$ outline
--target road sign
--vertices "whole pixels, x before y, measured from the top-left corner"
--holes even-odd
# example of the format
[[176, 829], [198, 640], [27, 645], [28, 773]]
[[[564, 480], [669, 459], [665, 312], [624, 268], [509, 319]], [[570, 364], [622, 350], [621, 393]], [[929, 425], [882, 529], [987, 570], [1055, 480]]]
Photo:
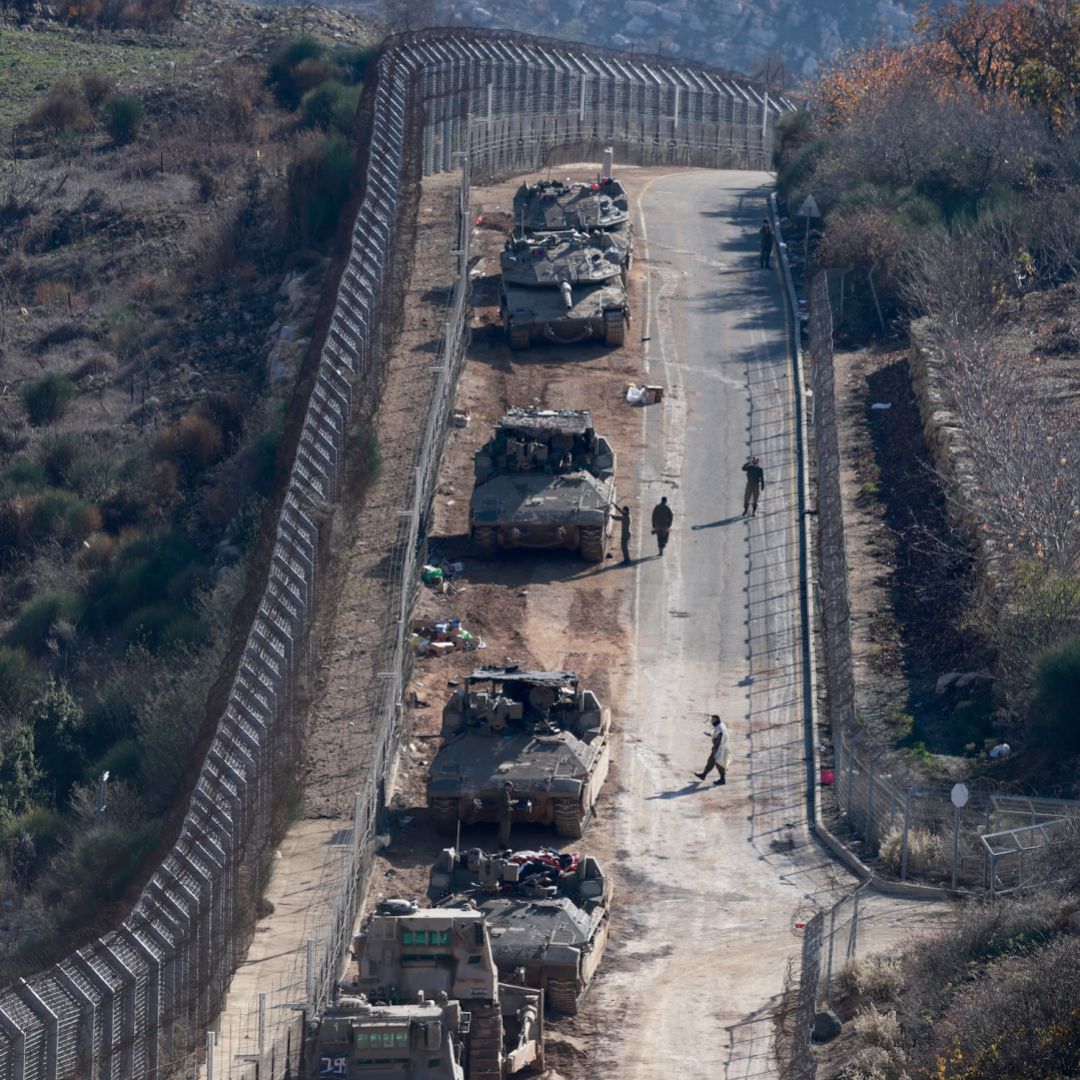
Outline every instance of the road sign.
[[821, 214], [814, 198], [812, 195], [808, 195], [795, 215], [809, 218], [820, 218]]
[[951, 800], [954, 806], [959, 809], [966, 805], [969, 798], [969, 791], [965, 784], [961, 783], [956, 783], [951, 790]]

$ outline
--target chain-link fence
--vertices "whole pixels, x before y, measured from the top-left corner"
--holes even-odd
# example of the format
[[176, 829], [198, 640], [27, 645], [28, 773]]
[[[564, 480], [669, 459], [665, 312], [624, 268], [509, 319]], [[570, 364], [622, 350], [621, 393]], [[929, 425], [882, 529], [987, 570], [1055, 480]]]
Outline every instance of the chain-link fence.
[[[265, 589], [179, 835], [123, 924], [42, 973], [0, 992], [0, 1080], [122, 1080], [192, 1075], [201, 1059], [212, 1073], [219, 1057], [207, 1045], [227, 1039], [229, 1066], [260, 1080], [299, 1075], [302, 1053], [299, 1011], [328, 1001], [342, 963], [374, 841], [381, 786], [394, 750], [408, 659], [404, 637], [427, 516], [465, 333], [468, 166], [485, 176], [588, 155], [612, 145], [623, 161], [643, 163], [767, 168], [772, 123], [788, 106], [765, 87], [696, 66], [644, 61], [611, 52], [493, 32], [428, 32], [403, 38], [379, 55], [362, 106], [363, 176], [351, 247], [306, 408], [268, 562]], [[369, 705], [377, 734], [356, 784], [355, 822], [341, 849], [340, 875], [321, 884], [334, 896], [331, 917], [297, 944], [293, 974], [265, 992], [243, 1032], [208, 1033], [249, 937], [267, 874], [275, 799], [298, 756], [294, 693], [306, 656], [306, 635], [317, 584], [320, 523], [339, 495], [350, 416], [357, 393], [375, 394], [400, 300], [399, 222], [419, 172], [445, 171], [463, 165], [459, 277], [447, 312], [442, 371], [427, 423], [425, 447], [388, 559], [393, 611], [385, 674]]]

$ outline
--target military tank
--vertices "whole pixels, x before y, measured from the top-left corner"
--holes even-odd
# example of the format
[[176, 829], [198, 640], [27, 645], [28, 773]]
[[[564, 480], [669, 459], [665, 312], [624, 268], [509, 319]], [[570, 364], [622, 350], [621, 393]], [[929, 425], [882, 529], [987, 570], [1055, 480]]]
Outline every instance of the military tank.
[[420, 909], [414, 901], [393, 899], [381, 902], [353, 940], [354, 971], [340, 984], [337, 1003], [309, 1026], [309, 1056], [319, 1077], [343, 1077], [349, 1080], [413, 1077], [429, 1080], [502, 1080], [528, 1067], [543, 1068], [543, 995], [538, 989], [499, 982], [484, 914], [472, 909]]
[[494, 855], [475, 849], [459, 852], [452, 848], [443, 849], [430, 874], [429, 898], [440, 907], [474, 907], [484, 915], [491, 938], [493, 957], [503, 979], [522, 979], [526, 985], [544, 990], [546, 1005], [555, 1013], [574, 1014], [598, 967], [607, 941], [612, 887], [595, 858], [576, 853], [561, 853], [550, 850], [517, 852]]
[[518, 188], [513, 200], [514, 226], [525, 233], [571, 229], [582, 231], [616, 228], [629, 220], [629, 203], [627, 194], [621, 183], [611, 177], [600, 177], [594, 181], [566, 182], [555, 180], [540, 180], [531, 184], [526, 181]]
[[608, 771], [610, 758], [610, 714], [592, 691], [581, 688], [574, 673], [555, 671], [529, 671], [512, 668], [478, 668], [450, 698], [443, 709], [443, 745], [432, 762], [427, 796], [437, 830], [451, 834], [460, 823], [496, 822], [499, 793], [507, 781], [512, 782], [516, 804], [512, 821], [554, 826], [559, 835], [578, 839], [583, 834]]
[[602, 562], [611, 525], [611, 508], [615, 501], [615, 453], [606, 439], [595, 432], [588, 410], [541, 410], [512, 408], [503, 416], [492, 437], [474, 456], [475, 483], [470, 503], [470, 533], [475, 551], [486, 558], [511, 548], [566, 548], [578, 551], [587, 562]]
[[622, 276], [627, 250], [610, 234], [597, 231], [591, 235], [574, 231], [566, 231], [535, 236], [520, 236], [507, 240], [500, 257], [500, 270], [504, 284], [537, 288], [560, 288], [565, 282], [572, 285], [601, 283]]

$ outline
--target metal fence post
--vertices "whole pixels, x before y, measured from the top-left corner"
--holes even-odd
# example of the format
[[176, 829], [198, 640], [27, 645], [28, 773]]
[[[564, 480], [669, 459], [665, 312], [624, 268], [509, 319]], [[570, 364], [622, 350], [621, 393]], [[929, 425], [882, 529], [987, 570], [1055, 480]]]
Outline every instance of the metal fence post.
[[910, 814], [912, 790], [905, 791], [902, 833], [901, 860], [901, 880], [906, 880], [908, 864]]

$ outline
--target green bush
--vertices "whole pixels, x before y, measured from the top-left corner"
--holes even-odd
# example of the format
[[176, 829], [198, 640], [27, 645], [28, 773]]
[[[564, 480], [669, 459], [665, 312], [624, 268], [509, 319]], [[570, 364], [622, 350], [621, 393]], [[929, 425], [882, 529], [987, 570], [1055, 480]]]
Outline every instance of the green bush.
[[105, 101], [115, 94], [116, 88], [115, 79], [110, 75], [101, 71], [91, 71], [82, 75], [80, 81], [84, 97], [91, 110], [97, 111]]
[[54, 625], [61, 621], [76, 624], [81, 619], [83, 612], [83, 601], [76, 593], [66, 590], [51, 590], [38, 595], [21, 606], [15, 622], [4, 639], [9, 646], [25, 649], [29, 654], [36, 655], [45, 651], [47, 639], [52, 635]]
[[121, 146], [129, 144], [136, 136], [143, 113], [143, 105], [138, 99], [117, 95], [106, 100], [101, 111], [104, 127], [116, 145]]
[[192, 612], [169, 605], [159, 605], [138, 610], [126, 619], [121, 629], [122, 638], [130, 644], [140, 646], [153, 653], [167, 651], [180, 647], [200, 646], [206, 643], [209, 635], [207, 628]]
[[14, 461], [5, 472], [3, 481], [5, 489], [21, 492], [37, 492], [48, 486], [49, 482], [45, 467], [38, 462], [25, 457]]
[[57, 487], [67, 487], [72, 472], [81, 453], [82, 448], [77, 437], [71, 434], [62, 434], [43, 440], [37, 456], [50, 484]]
[[44, 101], [34, 108], [29, 119], [29, 127], [39, 130], [50, 130], [56, 133], [67, 131], [77, 132], [86, 130], [92, 125], [92, 118], [81, 88], [73, 79], [63, 78], [54, 83]]
[[12, 816], [25, 813], [33, 808], [40, 775], [34, 752], [34, 735], [32, 725], [20, 720], [9, 726], [0, 742], [0, 820], [7, 820]]
[[32, 703], [27, 720], [33, 726], [36, 760], [57, 805], [65, 804], [73, 784], [82, 778], [85, 768], [84, 746], [85, 722], [83, 710], [65, 685], [51, 680], [43, 694]]
[[31, 660], [22, 649], [0, 646], [0, 716], [17, 716], [34, 699], [37, 683], [37, 673]]
[[376, 54], [376, 50], [362, 47], [347, 47], [336, 50], [333, 59], [340, 73], [341, 80], [351, 85], [362, 84], [366, 72]]
[[24, 886], [44, 868], [51, 856], [57, 852], [70, 834], [70, 823], [59, 813], [51, 809], [38, 806], [8, 818], [0, 826], [0, 850], [7, 858], [13, 874]]
[[42, 426], [59, 420], [76, 394], [75, 384], [68, 377], [55, 373], [51, 373], [29, 383], [23, 388], [22, 395], [30, 422], [34, 426]]
[[1034, 686], [1029, 733], [1032, 742], [1065, 757], [1080, 751], [1080, 637], [1072, 637], [1046, 650], [1037, 657], [1034, 667]]
[[324, 83], [304, 95], [301, 105], [302, 117], [302, 126], [328, 132], [337, 132], [347, 136], [352, 130], [360, 94], [360, 87], [350, 86], [331, 80]]
[[29, 517], [32, 539], [39, 543], [49, 540], [68, 546], [81, 542], [100, 527], [101, 517], [97, 509], [71, 492], [60, 490], [51, 490], [36, 498], [29, 510]]
[[326, 59], [326, 47], [312, 37], [304, 36], [286, 44], [271, 63], [266, 81], [278, 105], [291, 111], [296, 109], [305, 93], [332, 76], [334, 66]]
[[350, 195], [353, 166], [353, 147], [347, 140], [338, 136], [332, 136], [301, 154], [288, 168], [287, 191], [288, 234], [296, 246], [329, 250], [341, 213]]

